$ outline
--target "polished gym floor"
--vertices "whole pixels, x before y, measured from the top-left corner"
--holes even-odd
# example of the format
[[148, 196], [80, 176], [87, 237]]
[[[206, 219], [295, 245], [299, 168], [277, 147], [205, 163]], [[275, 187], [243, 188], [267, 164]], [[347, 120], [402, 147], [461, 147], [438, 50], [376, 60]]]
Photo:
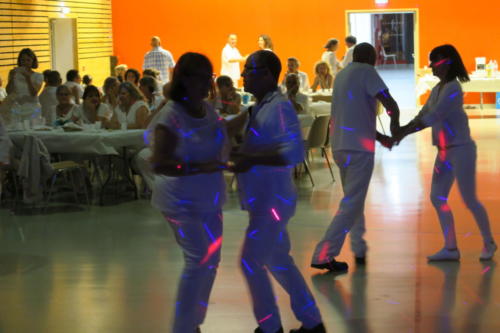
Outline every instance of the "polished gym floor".
[[[321, 157], [317, 153], [313, 165], [314, 189], [306, 176], [297, 181], [300, 197], [296, 215], [289, 224], [294, 256], [319, 304], [328, 332], [395, 332], [457, 332], [472, 333], [500, 331], [500, 272], [495, 260], [483, 263], [478, 260], [482, 245], [478, 230], [471, 215], [465, 208], [455, 186], [450, 197], [450, 205], [455, 213], [457, 232], [462, 258], [460, 263], [428, 264], [425, 257], [441, 248], [442, 238], [438, 222], [428, 197], [435, 150], [430, 143], [430, 130], [405, 140], [391, 151], [377, 147], [375, 170], [366, 204], [367, 238], [370, 247], [367, 267], [355, 267], [348, 242], [339, 258], [350, 263], [349, 273], [342, 275], [323, 274], [309, 267], [312, 251], [328, 225], [341, 197], [339, 182], [333, 183]], [[107, 207], [93, 206], [90, 211], [82, 209], [34, 215], [11, 215], [7, 209], [0, 209], [0, 333], [96, 333], [169, 332], [177, 281], [183, 264], [181, 253], [168, 226], [145, 199]], [[231, 191], [225, 209], [223, 257], [202, 332], [211, 333], [251, 333], [256, 325], [252, 316], [248, 293], [238, 263], [238, 255], [247, 221], [245, 213], [240, 211], [235, 193]], [[478, 146], [477, 176], [479, 197], [488, 210], [496, 240], [500, 243], [500, 118], [470, 120], [472, 132]], [[285, 330], [299, 326], [291, 312], [286, 294], [276, 285]]]

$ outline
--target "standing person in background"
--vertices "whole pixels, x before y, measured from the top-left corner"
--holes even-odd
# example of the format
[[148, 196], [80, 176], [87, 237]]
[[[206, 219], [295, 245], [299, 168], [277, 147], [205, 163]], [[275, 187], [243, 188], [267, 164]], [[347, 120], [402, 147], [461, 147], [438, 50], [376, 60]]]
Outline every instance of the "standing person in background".
[[0, 112], [7, 124], [14, 116], [14, 121], [20, 121], [38, 117], [39, 116], [40, 106], [38, 98], [38, 93], [43, 85], [43, 74], [33, 71], [39, 67], [37, 57], [31, 49], [25, 48], [20, 51], [17, 60], [17, 66], [9, 72], [8, 83], [6, 87], [7, 97], [0, 108]]
[[2, 195], [2, 186], [4, 178], [4, 172], [3, 167], [10, 165], [10, 152], [12, 145], [6, 129], [3, 123], [2, 117], [0, 115], [0, 199]]
[[81, 103], [81, 99], [83, 96], [84, 89], [82, 85], [81, 86], [82, 80], [78, 70], [74, 69], [67, 71], [66, 77], [67, 81], [65, 84], [70, 90], [71, 91], [73, 100], [75, 104], [79, 104]]
[[270, 36], [265, 34], [261, 34], [258, 39], [258, 46], [260, 50], [274, 51], [274, 46]]
[[56, 119], [56, 107], [58, 103], [56, 94], [57, 88], [61, 85], [62, 81], [61, 77], [58, 71], [50, 71], [47, 75], [47, 81], [45, 86], [39, 96], [39, 100], [41, 105], [41, 112], [43, 117], [45, 118], [48, 125], [52, 125]]
[[93, 85], [93, 80], [92, 76], [88, 75], [84, 75], [82, 79], [83, 86], [84, 90], [87, 86]]
[[171, 53], [161, 47], [161, 39], [157, 36], [153, 36], [151, 39], [151, 51], [147, 52], [144, 58], [143, 69], [149, 69], [149, 68], [158, 70], [160, 73], [160, 81], [165, 84], [169, 82], [171, 78], [173, 69], [175, 65], [175, 62]]
[[345, 40], [347, 50], [341, 63], [341, 67], [344, 68], [350, 63], [353, 61], [353, 52], [355, 47], [357, 43], [357, 41], [356, 37], [352, 36], [347, 36]]
[[331, 70], [331, 74], [334, 76], [336, 75], [338, 71], [342, 68], [341, 65], [337, 59], [335, 51], [336, 52], [338, 49], [338, 40], [334, 38], [330, 38], [327, 42], [324, 47], [326, 50], [322, 55], [321, 60], [329, 65]]
[[222, 59], [221, 75], [229, 76], [232, 80], [235, 87], [238, 87], [238, 82], [240, 78], [240, 63], [245, 61], [246, 57], [242, 57], [239, 51], [236, 47], [237, 43], [237, 34], [230, 34], [228, 37], [228, 41], [225, 47], [223, 48], [221, 57]]
[[125, 64], [119, 64], [121, 65], [117, 65], [114, 70], [115, 70], [115, 75], [119, 81], [121, 83], [125, 81], [125, 74], [128, 69], [128, 66]]
[[3, 86], [3, 80], [1, 76], [0, 77], [0, 105], [7, 96], [7, 93], [4, 87]]
[[298, 59], [294, 57], [290, 57], [287, 61], [287, 67], [288, 69], [283, 80], [282, 85], [285, 86], [285, 80], [287, 75], [291, 74], [295, 74], [299, 77], [300, 85], [300, 90], [303, 91], [307, 91], [310, 89], [310, 85], [307, 73], [300, 71], [299, 72], [300, 63]]
[[452, 185], [456, 181], [463, 201], [472, 214], [481, 233], [483, 240], [483, 247], [479, 260], [491, 260], [497, 249], [492, 233], [487, 211], [477, 197], [476, 192], [476, 171], [477, 149], [476, 145], [470, 134], [468, 118], [463, 108], [463, 94], [460, 82], [466, 82], [470, 80], [460, 55], [453, 45], [442, 45], [433, 49], [430, 55], [430, 65], [434, 76], [438, 77], [440, 81], [432, 90], [427, 102], [415, 118], [401, 129], [395, 137], [398, 142], [405, 136], [432, 126], [432, 142], [438, 149], [434, 165], [430, 198], [438, 216], [444, 238], [444, 247], [436, 253], [427, 257], [429, 261], [439, 261], [460, 260], [460, 254], [457, 244], [453, 214], [447, 202]]

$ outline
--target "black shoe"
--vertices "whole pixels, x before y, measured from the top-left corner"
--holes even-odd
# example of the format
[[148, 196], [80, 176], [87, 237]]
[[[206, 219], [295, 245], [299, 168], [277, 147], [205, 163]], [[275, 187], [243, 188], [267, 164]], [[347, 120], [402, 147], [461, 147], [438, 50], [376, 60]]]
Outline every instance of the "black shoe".
[[[257, 327], [254, 331], [254, 333], [264, 333], [262, 329], [259, 327]], [[282, 326], [276, 333], [284, 333]]]
[[201, 331], [199, 327], [197, 327], [196, 332], [197, 333], [201, 333]]
[[356, 265], [366, 265], [366, 257], [355, 257], [355, 261]]
[[348, 264], [345, 262], [335, 261], [337, 260], [333, 259], [330, 262], [321, 264], [311, 264], [311, 267], [319, 269], [327, 269], [332, 272], [347, 272], [348, 268]]
[[307, 329], [302, 326], [302, 327], [298, 329], [294, 329], [290, 330], [290, 333], [326, 333], [326, 330], [323, 324], [324, 323], [321, 323], [319, 324], [313, 328], [309, 329]]

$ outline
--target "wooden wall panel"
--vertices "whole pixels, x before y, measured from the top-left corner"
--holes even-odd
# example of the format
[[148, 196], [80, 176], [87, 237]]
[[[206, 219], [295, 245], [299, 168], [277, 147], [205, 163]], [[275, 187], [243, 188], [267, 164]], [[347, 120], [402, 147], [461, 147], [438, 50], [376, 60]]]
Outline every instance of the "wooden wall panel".
[[[94, 77], [94, 84], [101, 85], [106, 77], [110, 75], [110, 57], [113, 53], [112, 19], [111, 0], [81, 0], [63, 1], [64, 5], [69, 9], [69, 13], [63, 14], [62, 2], [55, 0], [0, 0], [0, 74], [4, 79], [5, 87], [8, 73], [16, 64], [18, 52], [25, 47], [33, 48], [38, 57], [40, 65], [38, 71], [42, 71], [51, 67], [51, 40], [49, 20], [53, 18], [76, 18], [77, 56], [77, 66], [83, 75], [88, 73]], [[64, 79], [66, 73], [61, 73]]]

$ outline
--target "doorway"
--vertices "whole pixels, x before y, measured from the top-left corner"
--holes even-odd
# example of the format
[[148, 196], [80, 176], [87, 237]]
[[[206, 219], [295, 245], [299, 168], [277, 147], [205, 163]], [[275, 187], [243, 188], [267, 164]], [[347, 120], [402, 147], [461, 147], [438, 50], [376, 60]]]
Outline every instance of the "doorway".
[[68, 18], [58, 18], [50, 20], [51, 38], [51, 49], [52, 69], [59, 71], [63, 80], [68, 70], [77, 68], [76, 58], [76, 19]]
[[416, 84], [416, 74], [415, 70], [419, 68], [418, 45], [418, 10], [408, 10], [347, 11], [347, 33], [356, 37], [358, 43], [367, 42], [374, 46], [377, 54], [376, 66], [379, 73], [386, 83], [401, 109], [415, 109], [417, 104], [415, 88]]

